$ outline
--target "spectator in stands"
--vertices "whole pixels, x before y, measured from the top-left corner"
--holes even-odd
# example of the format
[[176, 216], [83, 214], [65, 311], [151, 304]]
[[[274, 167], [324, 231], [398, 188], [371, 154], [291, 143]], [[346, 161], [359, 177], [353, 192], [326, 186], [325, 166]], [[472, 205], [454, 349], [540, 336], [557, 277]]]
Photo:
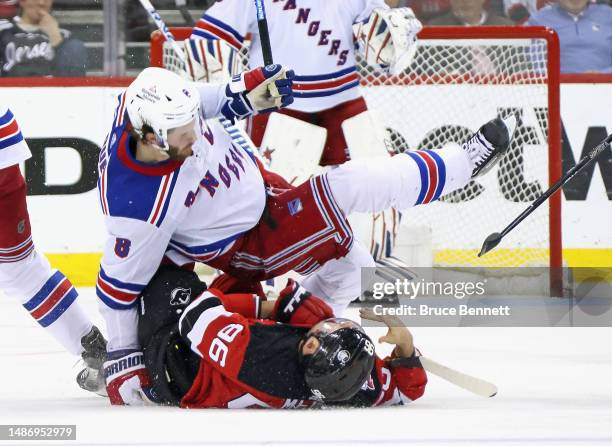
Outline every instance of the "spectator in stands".
[[18, 76], [85, 76], [87, 56], [83, 42], [71, 37], [69, 31], [60, 28], [57, 20], [52, 16], [51, 11], [53, 0], [19, 0], [19, 16], [9, 20], [0, 20], [0, 75], [13, 77]]
[[427, 25], [440, 26], [467, 26], [490, 25], [496, 25], [500, 26], [507, 25], [513, 25], [513, 22], [506, 18], [490, 12], [485, 9], [485, 4], [486, 0], [450, 0], [451, 10], [448, 12], [428, 22]]
[[612, 73], [612, 8], [604, 4], [594, 4], [586, 0], [559, 0], [558, 4], [549, 5], [532, 15], [527, 22], [527, 25], [538, 25], [552, 27], [559, 35], [561, 50], [561, 72], [569, 73], [592, 72]]
[[411, 7], [418, 19], [425, 23], [449, 11], [450, 9], [450, 0], [385, 0], [388, 5], [392, 7]]
[[523, 24], [527, 21], [531, 14], [533, 14], [540, 9], [554, 1], [552, 0], [504, 0], [504, 7], [505, 15], [509, 18], [516, 24]]

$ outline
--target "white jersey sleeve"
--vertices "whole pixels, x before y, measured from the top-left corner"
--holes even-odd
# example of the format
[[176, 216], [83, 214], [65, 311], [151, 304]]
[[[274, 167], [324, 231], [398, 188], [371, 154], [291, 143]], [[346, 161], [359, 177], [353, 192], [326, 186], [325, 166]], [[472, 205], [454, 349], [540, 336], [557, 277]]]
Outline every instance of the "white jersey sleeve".
[[374, 9], [379, 8], [388, 9], [389, 7], [384, 0], [351, 0], [350, 3], [350, 7], [353, 14], [355, 23], [367, 21], [371, 14]]
[[227, 99], [224, 92], [225, 84], [216, 84], [196, 83], [196, 87], [200, 95], [200, 102], [204, 117], [207, 119], [215, 118], [221, 114], [221, 110]]
[[165, 230], [147, 222], [134, 219], [111, 217], [107, 221], [109, 235], [106, 242], [96, 286], [96, 292], [99, 299], [100, 310], [106, 320], [108, 335], [108, 351], [139, 347], [137, 337], [137, 305], [139, 295], [153, 276], [161, 263], [170, 239], [170, 234]]
[[31, 157], [31, 153], [23, 136], [16, 120], [12, 112], [5, 106], [0, 105], [0, 169], [6, 168], [19, 163]]
[[241, 48], [247, 34], [250, 33], [255, 34], [257, 31], [257, 24], [255, 14], [255, 7], [253, 2], [245, 2], [242, 0], [225, 0], [220, 2], [216, 2], [211, 6], [197, 23], [192, 32], [192, 37], [197, 37], [212, 40], [219, 39], [225, 41], [238, 51]]

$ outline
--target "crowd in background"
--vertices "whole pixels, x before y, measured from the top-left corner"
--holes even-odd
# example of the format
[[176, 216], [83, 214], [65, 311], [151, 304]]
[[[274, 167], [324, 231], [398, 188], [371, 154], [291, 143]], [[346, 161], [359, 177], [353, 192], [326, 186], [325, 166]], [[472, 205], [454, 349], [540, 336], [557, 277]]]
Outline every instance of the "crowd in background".
[[[410, 6], [426, 26], [477, 26], [481, 25], [512, 26], [538, 25], [551, 27], [558, 33], [561, 44], [561, 71], [568, 73], [593, 72], [612, 73], [612, 9], [608, 0], [557, 0], [551, 3], [546, 0], [385, 0], [392, 7]], [[102, 0], [0, 0], [0, 76], [82, 76], [91, 73], [95, 66], [102, 66], [100, 40], [102, 23], [87, 23], [87, 19], [97, 13], [101, 18]], [[137, 0], [125, 2], [125, 37], [136, 57], [126, 56], [134, 70], [147, 66], [147, 43], [154, 27]], [[213, 0], [182, 0], [191, 11], [204, 11]], [[177, 10], [178, 0], [155, 0], [158, 10]], [[64, 24], [71, 11], [71, 23]], [[83, 13], [83, 20], [78, 20], [78, 13]], [[185, 23], [171, 23], [176, 26], [185, 26]]]

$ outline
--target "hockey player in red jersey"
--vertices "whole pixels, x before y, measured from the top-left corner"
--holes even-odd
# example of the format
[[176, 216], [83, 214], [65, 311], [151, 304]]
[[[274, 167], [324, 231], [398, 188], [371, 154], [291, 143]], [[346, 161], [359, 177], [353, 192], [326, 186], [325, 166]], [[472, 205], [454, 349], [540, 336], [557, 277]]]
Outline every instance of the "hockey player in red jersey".
[[384, 360], [376, 356], [374, 344], [358, 324], [347, 319], [335, 318], [330, 307], [321, 300], [307, 292], [295, 282], [290, 281], [277, 300], [260, 302], [258, 297], [248, 294], [226, 294], [215, 288], [207, 289], [194, 273], [167, 265], [161, 268], [142, 294], [139, 317], [139, 335], [144, 348], [145, 365], [151, 377], [152, 397], [157, 403], [179, 405], [185, 408], [303, 408], [324, 405], [341, 405], [351, 407], [368, 407], [408, 403], [422, 396], [427, 380], [409, 331], [394, 319], [374, 316], [370, 311], [362, 310], [362, 316], [388, 323], [389, 333], [381, 339], [396, 346], [393, 353]]
[[99, 373], [105, 356], [106, 342], [98, 329], [94, 326], [77, 301], [78, 293], [67, 278], [60, 271], [52, 269], [47, 260], [35, 247], [32, 237], [29, 217], [26, 200], [26, 184], [18, 165], [32, 156], [13, 113], [8, 108], [0, 106], [0, 290], [19, 301], [44, 330], [52, 336], [70, 353], [82, 356], [86, 366], [77, 377], [78, 384], [87, 391], [105, 392], [104, 381]]

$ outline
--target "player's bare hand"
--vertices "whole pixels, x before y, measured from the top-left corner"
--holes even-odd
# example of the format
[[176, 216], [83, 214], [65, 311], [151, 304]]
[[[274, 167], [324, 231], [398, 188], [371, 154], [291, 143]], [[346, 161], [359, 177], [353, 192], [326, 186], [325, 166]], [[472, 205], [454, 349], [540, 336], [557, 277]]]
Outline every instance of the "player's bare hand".
[[383, 323], [389, 328], [386, 334], [378, 339], [378, 343], [387, 343], [396, 346], [396, 349], [399, 356], [406, 357], [412, 356], [414, 350], [413, 337], [411, 333], [399, 318], [395, 316], [377, 314], [371, 309], [364, 308], [360, 309], [360, 318]]

